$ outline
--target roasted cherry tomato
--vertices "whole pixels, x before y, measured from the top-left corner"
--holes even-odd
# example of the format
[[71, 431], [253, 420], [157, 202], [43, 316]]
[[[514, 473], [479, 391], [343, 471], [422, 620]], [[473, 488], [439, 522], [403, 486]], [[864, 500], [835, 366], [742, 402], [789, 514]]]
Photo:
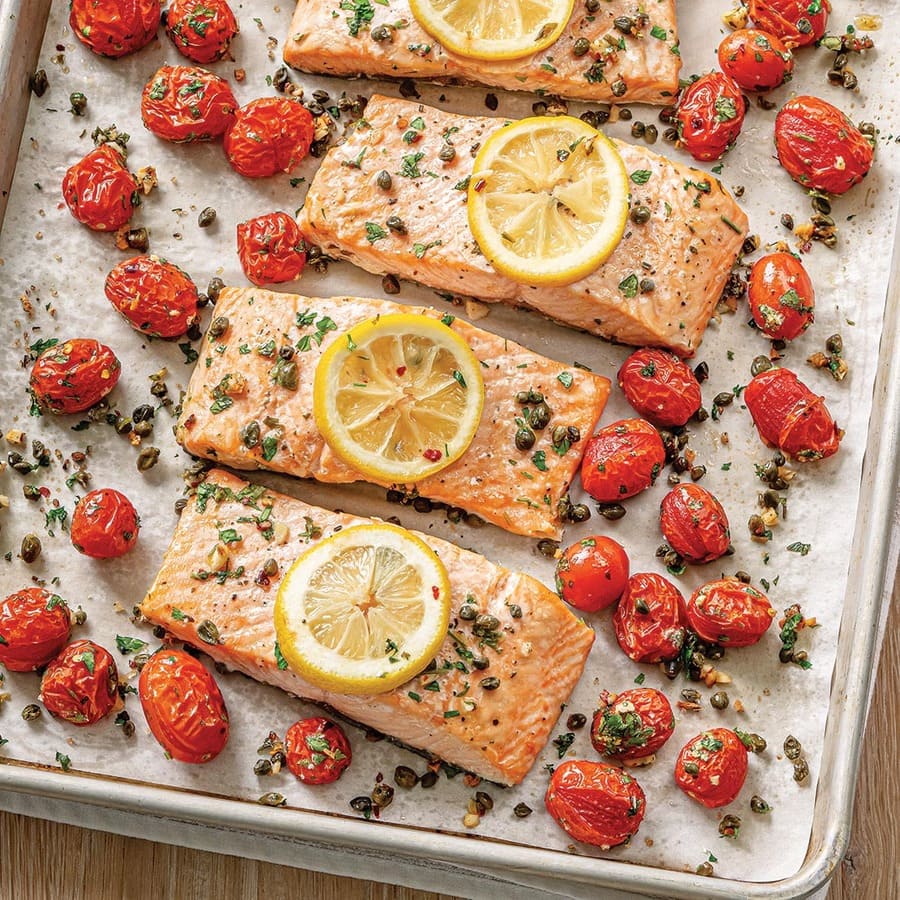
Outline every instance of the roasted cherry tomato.
[[780, 86], [790, 78], [794, 64], [792, 53], [777, 36], [761, 30], [746, 28], [732, 32], [724, 38], [718, 47], [718, 60], [723, 71], [735, 81], [742, 90], [757, 92], [770, 91]]
[[285, 212], [274, 212], [248, 220], [237, 225], [237, 248], [242, 268], [248, 279], [255, 284], [281, 283], [294, 280], [302, 273], [306, 260], [306, 246], [296, 221]]
[[170, 0], [166, 16], [166, 32], [178, 50], [186, 57], [196, 62], [205, 64], [219, 60], [227, 55], [232, 41], [240, 30], [233, 11], [225, 0]]
[[744, 98], [737, 83], [727, 75], [719, 72], [712, 72], [701, 77], [683, 90], [676, 109], [676, 125], [680, 144], [696, 159], [706, 161], [719, 159], [734, 143], [741, 129], [745, 113]]
[[830, 5], [829, 0], [749, 0], [749, 15], [753, 22], [766, 31], [778, 37], [789, 47], [810, 45], [825, 35]]
[[597, 753], [622, 761], [644, 759], [656, 753], [666, 742], [673, 732], [675, 723], [671, 707], [665, 695], [655, 689], [642, 687], [615, 694], [605, 691], [600, 694], [601, 707], [595, 712], [591, 727], [591, 742]]
[[689, 626], [704, 641], [723, 644], [728, 647], [738, 647], [749, 646], [758, 642], [771, 624], [776, 612], [767, 597], [760, 591], [735, 579], [720, 579], [703, 585], [693, 593], [686, 605], [686, 616]]
[[801, 462], [825, 458], [837, 452], [844, 431], [838, 428], [825, 405], [825, 397], [816, 395], [790, 370], [785, 368], [773, 368], [755, 376], [744, 391], [744, 400], [761, 437], [768, 445], [777, 447], [784, 453]]
[[617, 421], [599, 430], [588, 442], [581, 466], [581, 478], [584, 489], [598, 502], [616, 502], [635, 495], [653, 485], [665, 461], [665, 450], [658, 432], [646, 421], [634, 418]]
[[617, 541], [603, 535], [595, 535], [580, 540], [568, 547], [557, 562], [555, 577], [556, 588], [563, 600], [580, 610], [588, 612], [597, 612], [615, 603], [626, 588], [629, 572], [629, 561], [626, 551]]
[[698, 735], [686, 744], [680, 752], [675, 765], [675, 781], [686, 794], [708, 808], [716, 808], [726, 805], [736, 799], [744, 783], [748, 767], [748, 751], [735, 732], [725, 728], [715, 728]]
[[684, 615], [683, 610], [685, 601], [679, 590], [668, 579], [653, 573], [637, 573], [629, 579], [625, 592], [620, 599], [613, 618], [615, 636], [621, 648], [631, 660], [641, 663], [654, 663], [671, 660], [678, 656], [685, 639]]
[[75, 36], [91, 50], [102, 56], [117, 58], [141, 49], [155, 37], [161, 18], [161, 0], [70, 0], [70, 25]]
[[50, 714], [79, 726], [94, 724], [109, 714], [119, 702], [118, 691], [118, 674], [115, 662], [109, 652], [90, 640], [79, 640], [69, 644], [49, 663], [42, 677], [40, 698]]
[[659, 427], [683, 426], [699, 408], [702, 401], [700, 387], [690, 367], [677, 356], [659, 349], [643, 348], [634, 352], [625, 360], [618, 373], [618, 383], [632, 407], [641, 415]]
[[202, 663], [184, 651], [163, 649], [154, 654], [142, 668], [138, 688], [139, 697], [148, 726], [156, 739], [171, 758], [188, 763], [204, 763], [216, 757], [226, 745], [229, 735], [229, 719], [225, 703], [215, 679]]
[[64, 414], [81, 412], [96, 404], [115, 387], [121, 372], [120, 362], [110, 348], [92, 339], [75, 338], [49, 347], [39, 354], [33, 366], [30, 378], [30, 389], [36, 402], [51, 413]]
[[798, 96], [788, 101], [777, 114], [775, 124], [775, 144], [779, 161], [793, 179], [806, 189], [841, 194], [862, 180], [870, 169], [874, 158], [874, 150], [868, 140], [843, 112], [825, 101], [813, 96]]
[[0, 602], [0, 663], [11, 671], [23, 672], [36, 670], [44, 666], [54, 658], [68, 641], [71, 627], [70, 615], [66, 603], [57, 595], [38, 587], [30, 587], [13, 593]]
[[545, 797], [546, 808], [555, 821], [575, 840], [597, 846], [605, 850], [628, 841], [639, 829], [645, 810], [645, 795], [636, 780], [620, 768], [604, 763], [581, 760], [568, 760], [557, 766], [553, 773]]
[[245, 177], [266, 177], [282, 172], [289, 172], [307, 156], [314, 136], [314, 125], [312, 116], [298, 101], [271, 97], [252, 101], [237, 111], [235, 121], [226, 133], [224, 145], [226, 155], [233, 169]]
[[122, 556], [130, 550], [137, 541], [140, 524], [137, 512], [127, 497], [118, 491], [109, 487], [90, 491], [76, 505], [71, 518], [70, 535], [73, 544], [78, 551], [93, 558], [104, 559]]
[[202, 68], [185, 66], [164, 66], [157, 71], [144, 87], [141, 99], [141, 112], [144, 126], [159, 138], [174, 142], [209, 141], [222, 136], [233, 122], [238, 105], [228, 83], [222, 78]]
[[135, 180], [125, 165], [123, 154], [113, 144], [103, 144], [90, 152], [82, 159], [67, 170], [62, 183], [64, 199], [72, 214], [77, 220], [94, 230], [103, 231], [114, 231], [127, 223], [131, 218], [135, 207], [141, 203]]
[[197, 310], [198, 296], [197, 288], [188, 276], [174, 264], [155, 256], [140, 256], [119, 264], [108, 274], [105, 284], [105, 293], [110, 302], [136, 330], [149, 335], [168, 339], [182, 336], [198, 318]]
[[761, 257], [752, 267], [749, 275], [748, 300], [754, 321], [761, 332], [771, 339], [792, 340], [804, 332], [814, 322], [815, 293], [809, 276], [798, 258], [788, 252], [777, 252]]
[[291, 726], [285, 737], [285, 750], [288, 768], [298, 779], [308, 784], [324, 784], [336, 781], [350, 764], [352, 759], [350, 743], [339, 725], [324, 717], [311, 717], [298, 721]]
[[730, 545], [730, 530], [727, 517], [722, 506], [712, 493], [694, 483], [676, 485], [661, 501], [660, 527], [670, 547], [687, 562], [693, 564], [707, 563], [725, 555]]

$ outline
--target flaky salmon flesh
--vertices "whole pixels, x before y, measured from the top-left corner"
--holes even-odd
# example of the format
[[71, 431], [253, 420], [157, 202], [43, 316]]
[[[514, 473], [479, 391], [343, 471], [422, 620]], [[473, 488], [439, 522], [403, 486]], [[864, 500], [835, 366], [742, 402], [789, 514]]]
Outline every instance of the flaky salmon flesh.
[[[372, 520], [327, 511], [246, 482], [222, 470], [213, 470], [184, 510], [159, 572], [141, 606], [142, 615], [177, 638], [204, 651], [227, 667], [311, 701], [327, 704], [348, 718], [381, 731], [414, 748], [504, 785], [518, 783], [527, 775], [583, 671], [594, 637], [592, 629], [572, 614], [554, 593], [530, 576], [509, 571], [476, 554], [429, 535], [417, 534], [438, 556], [449, 574], [452, 613], [448, 635], [432, 664], [423, 673], [390, 692], [369, 696], [351, 696], [324, 691], [300, 679], [277, 654], [273, 612], [279, 579], [310, 543], [344, 528]], [[472, 632], [472, 622], [459, 619], [456, 612], [465, 603], [500, 620], [499, 639], [486, 643]], [[221, 545], [219, 533], [233, 528], [241, 540]], [[269, 578], [262, 569], [269, 559], [276, 562], [279, 574]]]
[[[290, 66], [308, 72], [334, 75], [424, 79], [434, 81], [475, 83], [517, 91], [528, 91], [598, 102], [640, 102], [662, 104], [671, 102], [677, 92], [680, 62], [674, 0], [656, 0], [642, 5], [630, 0], [603, 0], [595, 11], [589, 11], [582, 0], [577, 0], [568, 25], [555, 43], [528, 58], [488, 61], [462, 57], [446, 50], [420, 26], [412, 14], [408, 0], [378, 0], [370, 4], [371, 20], [358, 14], [358, 4], [339, 0], [299, 0], [284, 49], [284, 59]], [[575, 52], [576, 41], [588, 41], [589, 50], [579, 55]], [[374, 40], [371, 32], [386, 28], [389, 39]]]
[[[466, 341], [481, 364], [485, 393], [482, 417], [473, 442], [456, 462], [415, 484], [420, 496], [461, 508], [511, 532], [534, 537], [561, 537], [559, 506], [580, 464], [583, 450], [604, 409], [611, 386], [607, 378], [542, 357], [517, 344], [433, 309], [403, 306], [388, 301], [350, 297], [323, 299], [251, 289], [225, 288], [217, 300], [216, 319], [229, 325], [225, 331], [206, 337], [186, 393], [176, 431], [177, 439], [189, 453], [240, 469], [263, 468], [324, 482], [345, 483], [369, 479], [344, 463], [327, 445], [312, 416], [314, 375], [317, 363], [328, 346], [354, 325], [380, 315], [405, 311], [442, 319]], [[547, 427], [535, 431], [536, 441], [526, 452], [516, 448], [515, 435], [525, 413], [516, 393], [529, 390], [542, 393], [552, 413]], [[278, 350], [285, 346], [293, 347], [298, 373], [297, 386], [285, 386], [273, 377], [279, 363]], [[554, 427], [572, 428], [569, 438], [553, 443]]]
[[[570, 286], [536, 287], [520, 284], [496, 272], [480, 251], [469, 228], [466, 209], [467, 185], [477, 150], [490, 134], [505, 124], [505, 119], [456, 115], [415, 103], [374, 95], [365, 109], [365, 118], [349, 131], [344, 143], [330, 150], [317, 171], [298, 219], [304, 236], [331, 256], [349, 260], [371, 273], [396, 275], [443, 291], [532, 308], [557, 321], [624, 344], [664, 347], [686, 357], [695, 354], [748, 230], [748, 218], [719, 182], [706, 173], [672, 161], [643, 147], [615, 141], [630, 177], [631, 206], [647, 206], [651, 216], [644, 225], [628, 221], [623, 238], [607, 260], [596, 271]], [[390, 216], [400, 217], [407, 230], [401, 235], [385, 226]], [[378, 188], [376, 180], [382, 169], [391, 175], [391, 189]], [[457, 150], [452, 159], [443, 162], [439, 153], [449, 143]], [[386, 235], [371, 241], [373, 223]], [[414, 122], [415, 143], [404, 140]]]

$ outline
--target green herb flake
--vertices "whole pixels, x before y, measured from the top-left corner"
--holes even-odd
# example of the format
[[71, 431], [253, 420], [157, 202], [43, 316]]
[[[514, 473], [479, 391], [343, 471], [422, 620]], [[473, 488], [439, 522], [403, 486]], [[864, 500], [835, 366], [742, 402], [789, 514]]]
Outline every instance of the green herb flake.
[[646, 184], [650, 179], [652, 175], [652, 170], [640, 169], [632, 172], [630, 176], [631, 181], [639, 185]]
[[119, 651], [124, 655], [131, 653], [138, 653], [147, 646], [147, 642], [140, 639], [120, 635], [116, 635], [116, 644]]
[[70, 757], [58, 751], [57, 751], [55, 755], [55, 759], [59, 764], [64, 772], [69, 771], [71, 763]]
[[666, 40], [668, 36], [667, 30], [657, 25], [653, 25], [650, 31], [651, 36], [659, 40]]
[[557, 379], [566, 390], [570, 389], [574, 380], [572, 373], [567, 371], [564, 371], [558, 374]]
[[801, 556], [807, 556], [811, 549], [811, 544], [797, 541], [788, 545], [786, 549], [790, 552], [798, 553]]
[[388, 233], [386, 230], [376, 223], [370, 222], [365, 223], [366, 238], [369, 243], [373, 244], [377, 241], [388, 237]]
[[632, 273], [620, 282], [618, 286], [619, 291], [627, 298], [632, 298], [637, 295], [639, 288], [639, 280], [636, 274]]

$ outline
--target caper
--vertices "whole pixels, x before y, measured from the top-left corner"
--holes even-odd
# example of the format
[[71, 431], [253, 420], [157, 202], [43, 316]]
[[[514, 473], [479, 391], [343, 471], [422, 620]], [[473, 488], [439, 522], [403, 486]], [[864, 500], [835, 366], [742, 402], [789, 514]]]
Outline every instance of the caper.
[[[207, 289], [206, 294], [210, 302], [214, 304], [217, 301], [222, 289], [225, 287], [224, 281], [220, 277], [215, 277], [210, 280]], [[227, 319], [226, 321], [226, 329], [227, 327]]]
[[686, 702], [693, 703], [697, 703], [700, 699], [700, 695], [698, 691], [694, 689], [686, 688], [681, 691], [680, 694], [681, 698]]
[[523, 616], [523, 611], [520, 605], [514, 603], [508, 605], [509, 612], [511, 618], [516, 619], [521, 619]]
[[376, 185], [382, 190], [387, 191], [391, 189], [392, 185], [392, 175], [386, 170], [381, 170], [376, 177]]
[[389, 230], [395, 233], [402, 234], [407, 234], [407, 229], [404, 222], [399, 216], [393, 215], [387, 219], [386, 224]]
[[650, 209], [645, 205], [641, 204], [632, 208], [630, 215], [631, 221], [640, 225], [647, 223], [650, 219], [652, 214]]
[[655, 289], [655, 283], [653, 279], [647, 278], [642, 278], [639, 283], [639, 289], [641, 294], [645, 294], [652, 293]]
[[220, 644], [220, 635], [217, 626], [211, 620], [205, 620], [197, 626], [197, 636], [205, 643], [212, 645]]
[[570, 520], [574, 523], [580, 523], [588, 520], [591, 515], [590, 511], [587, 505], [582, 503], [572, 505], [569, 516]]
[[673, 124], [676, 120], [676, 107], [671, 105], [663, 107], [659, 112], [658, 118], [661, 123], [668, 125]]
[[259, 422], [255, 420], [251, 420], [240, 429], [240, 438], [245, 447], [252, 448], [258, 445], [260, 441], [261, 432]]
[[461, 606], [459, 612], [459, 618], [466, 621], [474, 621], [478, 614], [476, 607], [467, 603]]
[[40, 500], [42, 496], [40, 489], [37, 485], [28, 483], [23, 485], [23, 494], [26, 499], [34, 501]]
[[752, 361], [750, 370], [753, 377], [773, 368], [772, 363], [768, 357], [764, 355], [758, 355]]
[[[525, 802], [520, 802], [513, 808], [514, 815], [519, 818], [526, 818], [531, 815], [533, 810]], [[591, 0], [588, 0], [588, 5], [590, 4]]]
[[31, 564], [37, 560], [41, 553], [42, 547], [40, 539], [34, 533], [29, 533], [24, 536], [21, 543], [20, 554], [21, 559], [27, 564]]
[[79, 117], [83, 116], [87, 105], [87, 99], [83, 92], [77, 91], [71, 93], [69, 98], [70, 102], [70, 110], [73, 115]]
[[858, 87], [858, 77], [847, 67], [842, 73], [842, 86], [848, 90], [856, 90]]
[[438, 778], [437, 773], [429, 770], [422, 775], [419, 781], [420, 786], [425, 789], [431, 789], [437, 782]]
[[359, 796], [352, 799], [349, 804], [353, 810], [359, 813], [366, 814], [371, 813], [372, 807], [372, 802], [370, 798], [365, 796]]
[[750, 802], [750, 808], [753, 813], [760, 814], [764, 814], [770, 812], [772, 808], [760, 795], [752, 795]]
[[476, 617], [473, 631], [477, 634], [483, 634], [496, 631], [500, 628], [500, 622], [495, 616], [488, 614], [480, 614]]
[[419, 777], [415, 771], [409, 767], [404, 765], [399, 765], [395, 768], [394, 775], [394, 782], [400, 787], [407, 789], [413, 788], [419, 782]]
[[792, 735], [788, 735], [784, 742], [784, 753], [789, 760], [796, 760], [799, 758], [802, 751], [802, 746], [799, 740]]
[[728, 694], [724, 691], [717, 691], [710, 697], [710, 703], [715, 709], [720, 710], [726, 709], [729, 705], [729, 699]]
[[581, 37], [574, 42], [572, 50], [573, 54], [577, 57], [581, 57], [587, 54], [590, 48], [590, 42], [587, 38]]
[[269, 558], [263, 563], [262, 572], [269, 577], [274, 577], [279, 572], [279, 566], [277, 561], [273, 558]]
[[534, 446], [536, 440], [536, 436], [530, 428], [524, 426], [517, 429], [515, 436], [515, 444], [516, 448], [522, 451], [526, 451], [530, 449]]
[[685, 472], [689, 469], [690, 465], [684, 456], [677, 456], [673, 462], [673, 468], [677, 473], [681, 473]]
[[146, 404], [142, 404], [134, 409], [132, 413], [132, 420], [136, 423], [154, 419], [155, 413], [153, 406]]
[[297, 390], [299, 383], [299, 367], [296, 361], [290, 361], [286, 362], [282, 362], [276, 367], [274, 377], [275, 383], [289, 390]]
[[708, 877], [713, 875], [714, 871], [713, 865], [709, 862], [703, 862], [697, 866], [696, 870], [696, 874], [704, 877]]
[[212, 207], [206, 207], [198, 214], [198, 226], [201, 228], [206, 228], [210, 226], [215, 222], [217, 215], [216, 210]]
[[678, 132], [677, 128], [673, 127], [669, 127], [663, 131], [663, 139], [667, 142], [674, 143], [678, 138]]
[[33, 721], [40, 718], [42, 714], [41, 707], [37, 704], [33, 703], [25, 706], [22, 710], [21, 715], [23, 720], [28, 721]]
[[397, 295], [400, 291], [400, 286], [398, 278], [392, 274], [387, 274], [382, 279], [382, 288], [385, 293], [391, 295]]
[[780, 218], [780, 222], [782, 226], [791, 231], [793, 231], [795, 225], [793, 217], [788, 213], [783, 213]]
[[285, 361], [288, 361], [294, 358], [295, 354], [294, 348], [290, 344], [286, 344], [278, 348], [278, 358]]
[[735, 573], [735, 578], [740, 582], [744, 584], [750, 584], [751, 580], [750, 574], [743, 570], [739, 570], [739, 571]]
[[494, 691], [500, 687], [500, 679], [494, 676], [489, 676], [482, 679], [479, 683], [482, 689], [486, 691]]
[[382, 24], [371, 29], [370, 34], [372, 39], [377, 42], [393, 41], [393, 30], [389, 25]]
[[492, 810], [494, 806], [494, 801], [490, 795], [483, 791], [477, 791], [475, 797], [477, 803], [486, 811]]
[[451, 143], [444, 143], [439, 151], [438, 155], [440, 160], [446, 162], [452, 161], [456, 155], [456, 149]]
[[692, 762], [685, 762], [683, 766], [684, 770], [687, 774], [695, 776], [699, 774], [699, 767], [696, 763]]
[[622, 518], [626, 515], [626, 509], [622, 504], [614, 503], [598, 504], [598, 511], [602, 517], [610, 521], [616, 521]]
[[737, 838], [741, 824], [741, 818], [732, 814], [728, 814], [723, 817], [719, 823], [718, 829], [719, 833], [722, 837], [733, 838]]
[[732, 392], [719, 392], [714, 398], [714, 405], [720, 407], [724, 407], [729, 405], [733, 402], [734, 396]]
[[515, 397], [516, 401], [519, 405], [531, 404], [538, 404], [544, 401], [544, 395], [539, 391], [531, 389], [525, 391], [518, 391]]
[[586, 724], [587, 720], [586, 716], [580, 713], [575, 713], [568, 716], [566, 724], [568, 730], [577, 730], [581, 728]]
[[490, 664], [488, 659], [483, 656], [474, 656], [471, 661], [472, 666], [477, 670], [484, 670], [488, 668]]
[[208, 335], [213, 338], [218, 338], [225, 334], [229, 327], [229, 319], [225, 316], [218, 316], [213, 319], [208, 330]]
[[615, 28], [624, 34], [630, 34], [634, 27], [634, 20], [627, 16], [620, 16], [615, 18], [613, 23]]
[[843, 352], [843, 343], [841, 335], [836, 333], [831, 335], [826, 341], [825, 345], [828, 352], [837, 356], [841, 356]]
[[709, 412], [705, 407], [701, 406], [697, 410], [692, 417], [699, 423], [706, 421], [709, 417]]
[[643, 122], [639, 121], [635, 121], [631, 127], [631, 136], [635, 138], [642, 138], [645, 133], [645, 126]]
[[140, 437], [147, 437], [153, 432], [153, 422], [145, 420], [134, 424], [133, 428], [133, 432]]
[[49, 81], [45, 69], [41, 68], [34, 72], [29, 79], [29, 86], [32, 92], [39, 98], [43, 96], [49, 86]]
[[[622, 97], [627, 91], [627, 83], [622, 79], [620, 78], [612, 83], [611, 88], [612, 94], [617, 97]], [[630, 118], [630, 110], [628, 111], [629, 115], [623, 115], [625, 109], [620, 112], [620, 118], [626, 119]]]
[[272, 774], [273, 768], [271, 761], [269, 759], [261, 758], [255, 762], [253, 769], [254, 774], [258, 776], [267, 776]]
[[275, 71], [272, 78], [272, 86], [280, 93], [284, 93], [287, 87], [290, 83], [290, 78], [288, 70], [286, 66], [279, 66]]
[[394, 797], [394, 788], [385, 782], [381, 782], [374, 787], [371, 793], [371, 799], [373, 804], [380, 808], [384, 808], [390, 805]]
[[281, 807], [286, 805], [286, 798], [281, 794], [277, 792], [268, 792], [259, 797], [257, 802], [262, 805], [274, 807]]
[[696, 482], [702, 479], [705, 475], [707, 471], [706, 467], [703, 464], [690, 467], [690, 476], [692, 481]]
[[541, 401], [532, 410], [528, 421], [531, 429], [538, 431], [543, 430], [550, 423], [551, 413], [550, 407], [545, 402]]
[[807, 762], [803, 757], [794, 762], [794, 768], [793, 777], [796, 782], [801, 783], [805, 781], [809, 778], [809, 767]]
[[649, 144], [655, 144], [658, 138], [659, 133], [657, 127], [652, 123], [646, 125], [644, 132], [644, 140]]
[[537, 544], [537, 551], [543, 556], [551, 559], [555, 558], [556, 554], [559, 549], [559, 542], [549, 539], [540, 539]]
[[138, 455], [136, 462], [137, 469], [142, 472], [147, 471], [152, 468], [157, 464], [160, 454], [159, 448], [153, 447], [147, 447], [142, 449]]

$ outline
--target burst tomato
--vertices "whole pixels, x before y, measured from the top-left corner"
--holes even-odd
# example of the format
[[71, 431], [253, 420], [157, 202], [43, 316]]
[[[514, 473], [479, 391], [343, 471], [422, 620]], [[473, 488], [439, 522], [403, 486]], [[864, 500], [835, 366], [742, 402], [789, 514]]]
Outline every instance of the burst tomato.
[[30, 389], [36, 402], [43, 408], [53, 413], [64, 414], [81, 412], [96, 404], [115, 387], [121, 372], [120, 362], [110, 348], [92, 339], [72, 339], [49, 347], [39, 354], [33, 366], [30, 378]]
[[655, 425], [663, 427], [682, 426], [699, 408], [702, 402], [700, 387], [690, 367], [676, 356], [663, 350], [644, 348], [634, 352], [625, 360], [618, 373], [618, 382], [631, 406], [640, 414]]
[[644, 759], [656, 753], [666, 742], [673, 732], [675, 723], [670, 704], [664, 694], [654, 688], [635, 688], [616, 695], [606, 691], [602, 692], [600, 698], [601, 707], [595, 712], [592, 722], [590, 738], [594, 749], [600, 754], [622, 761]]
[[306, 260], [306, 246], [296, 221], [285, 212], [274, 212], [237, 224], [237, 248], [242, 268], [248, 279], [256, 285], [294, 281], [303, 271]]
[[775, 611], [767, 597], [760, 591], [735, 579], [720, 579], [703, 585], [696, 590], [687, 602], [685, 612], [689, 626], [704, 641], [723, 644], [729, 647], [749, 646], [758, 642], [769, 627], [775, 615]]
[[625, 592], [620, 599], [613, 618], [615, 635], [620, 647], [631, 660], [641, 663], [655, 663], [675, 658], [681, 650], [685, 636], [683, 609], [685, 601], [679, 590], [668, 580], [654, 573], [637, 573], [629, 579]]
[[57, 595], [38, 587], [31, 587], [13, 593], [0, 602], [0, 663], [11, 671], [24, 672], [39, 669], [51, 661], [68, 641], [71, 628], [70, 614], [66, 603]]
[[155, 256], [138, 257], [122, 262], [110, 271], [105, 282], [105, 293], [110, 302], [136, 330], [149, 335], [169, 339], [182, 336], [197, 319], [198, 291], [190, 278], [174, 264]]
[[575, 840], [600, 847], [605, 850], [628, 841], [637, 831], [643, 818], [645, 809], [645, 796], [637, 781], [623, 770], [605, 763], [581, 760], [567, 760], [557, 767], [551, 777], [545, 797], [546, 808], [555, 821]]
[[73, 544], [78, 551], [92, 558], [104, 559], [122, 556], [130, 550], [137, 541], [140, 524], [137, 512], [127, 497], [118, 491], [110, 488], [103, 488], [91, 491], [80, 499], [73, 512], [70, 529], [70, 536]]
[[841, 195], [864, 178], [873, 164], [874, 150], [868, 140], [843, 112], [825, 101], [813, 96], [798, 96], [788, 101], [777, 114], [775, 124], [775, 145], [779, 161], [793, 179], [805, 188]]
[[718, 160], [734, 143], [741, 130], [745, 113], [744, 99], [739, 87], [731, 77], [719, 72], [712, 72], [701, 77], [682, 91], [676, 110], [676, 125], [680, 144], [696, 159], [706, 161]]
[[113, 144], [104, 144], [91, 151], [82, 159], [67, 170], [62, 185], [64, 199], [72, 215], [80, 222], [94, 230], [103, 231], [114, 231], [127, 223], [131, 218], [135, 207], [141, 203], [135, 180], [125, 165], [123, 154]]
[[161, 0], [70, 0], [70, 25], [75, 36], [93, 52], [105, 57], [118, 58], [142, 48], [155, 37], [161, 18]]
[[145, 85], [141, 99], [141, 111], [144, 127], [160, 138], [173, 142], [209, 141], [222, 136], [233, 122], [238, 105], [228, 83], [222, 78], [202, 68], [185, 66], [164, 66], [159, 69]]
[[324, 717], [311, 717], [297, 721], [291, 726], [285, 737], [285, 751], [288, 768], [298, 779], [308, 784], [324, 784], [336, 781], [350, 764], [352, 759], [350, 743], [339, 725]]
[[641, 419], [624, 419], [611, 424], [599, 430], [588, 442], [581, 466], [581, 478], [584, 489], [598, 502], [616, 502], [635, 495], [653, 485], [665, 461], [665, 450], [658, 432], [648, 423]]
[[803, 462], [825, 458], [837, 452], [843, 431], [838, 428], [825, 405], [825, 397], [816, 395], [791, 371], [785, 368], [773, 368], [755, 376], [744, 391], [744, 400], [763, 441], [771, 446], [775, 446], [799, 462]]
[[749, 0], [749, 13], [751, 20], [761, 28], [783, 40], [788, 47], [809, 45], [821, 38], [825, 33], [830, 6], [829, 0]]
[[90, 640], [79, 640], [67, 645], [47, 666], [41, 681], [40, 698], [47, 710], [53, 715], [79, 726], [94, 724], [109, 714], [119, 702], [118, 691], [118, 674], [115, 662], [109, 652]]
[[148, 726], [156, 739], [170, 757], [182, 762], [200, 764], [215, 758], [226, 745], [229, 734], [229, 719], [225, 703], [215, 679], [199, 661], [184, 651], [163, 649], [154, 654], [142, 668], [138, 688], [139, 698]]
[[262, 98], [251, 102], [237, 111], [235, 121], [225, 135], [224, 147], [229, 162], [234, 170], [246, 177], [266, 177], [282, 172], [289, 172], [307, 156], [314, 136], [314, 125], [312, 116], [298, 101], [281, 98]]
[[580, 610], [588, 612], [597, 612], [615, 603], [626, 588], [629, 572], [629, 559], [623, 547], [613, 539], [598, 534], [579, 541], [567, 548], [557, 563], [555, 577], [556, 588], [563, 600]]
[[814, 322], [815, 293], [809, 276], [799, 259], [788, 252], [777, 252], [761, 257], [752, 267], [749, 274], [748, 300], [753, 319], [760, 331], [771, 339], [792, 340], [804, 332]]
[[232, 41], [240, 30], [233, 11], [225, 0], [170, 0], [166, 16], [166, 32], [178, 50], [186, 57], [196, 62], [205, 64], [221, 59], [227, 55]]
[[694, 483], [678, 484], [661, 500], [660, 527], [670, 547], [687, 562], [693, 564], [704, 564], [719, 558], [727, 552], [730, 544], [730, 532], [728, 520], [722, 505], [710, 492]]
[[773, 90], [790, 79], [794, 64], [792, 53], [777, 36], [761, 30], [748, 28], [735, 31], [725, 37], [718, 47], [718, 60], [723, 71], [735, 81], [742, 90], [761, 92]]
[[715, 728], [697, 735], [681, 749], [675, 765], [675, 781], [686, 794], [708, 808], [716, 808], [726, 805], [736, 799], [744, 783], [748, 767], [748, 751], [735, 732], [725, 728]]

